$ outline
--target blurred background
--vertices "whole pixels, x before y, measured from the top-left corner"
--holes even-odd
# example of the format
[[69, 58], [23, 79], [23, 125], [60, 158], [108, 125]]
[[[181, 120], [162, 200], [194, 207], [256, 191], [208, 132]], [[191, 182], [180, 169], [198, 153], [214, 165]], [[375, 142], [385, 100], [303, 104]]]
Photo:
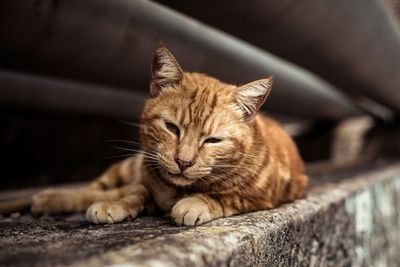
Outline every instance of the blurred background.
[[359, 166], [396, 160], [399, 156], [400, 68], [400, 30], [399, 25], [400, 1], [367, 0], [307, 1], [285, 0], [253, 0], [244, 2], [220, 1], [74, 0], [14, 0], [0, 2], [0, 162], [1, 170], [0, 189], [8, 189], [92, 180], [113, 162], [128, 156], [136, 146], [123, 140], [137, 142], [137, 123], [149, 89], [150, 67], [153, 50], [158, 41], [162, 41], [174, 54], [184, 70], [203, 72], [227, 82], [240, 84], [273, 75], [275, 79], [274, 87], [263, 111], [278, 119], [295, 139], [311, 173], [328, 173], [338, 168]]

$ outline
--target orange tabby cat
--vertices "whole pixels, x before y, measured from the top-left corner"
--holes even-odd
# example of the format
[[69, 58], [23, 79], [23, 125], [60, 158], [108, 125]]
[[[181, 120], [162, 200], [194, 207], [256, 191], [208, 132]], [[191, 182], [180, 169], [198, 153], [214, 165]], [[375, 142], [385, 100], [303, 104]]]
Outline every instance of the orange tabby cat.
[[87, 220], [96, 223], [113, 223], [121, 221], [128, 217], [135, 217], [145, 210], [153, 210], [155, 206], [161, 211], [170, 212], [172, 218], [179, 225], [198, 225], [217, 218], [248, 212], [273, 208], [282, 203], [294, 200], [304, 195], [308, 179], [304, 172], [303, 162], [293, 141], [278, 123], [257, 112], [265, 101], [271, 89], [272, 77], [255, 81], [242, 86], [229, 85], [203, 74], [183, 72], [176, 60], [167, 48], [160, 44], [156, 49], [152, 66], [152, 80], [150, 84], [150, 97], [147, 101], [142, 115], [140, 131], [143, 153], [114, 165], [99, 178], [85, 188], [75, 189], [48, 189], [34, 196], [31, 210], [35, 213], [49, 213], [83, 211], [87, 208]]

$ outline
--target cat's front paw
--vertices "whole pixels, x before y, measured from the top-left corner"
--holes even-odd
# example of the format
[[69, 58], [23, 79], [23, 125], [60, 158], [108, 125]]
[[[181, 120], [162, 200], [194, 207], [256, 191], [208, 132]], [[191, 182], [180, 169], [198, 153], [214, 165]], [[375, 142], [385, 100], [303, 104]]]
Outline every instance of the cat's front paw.
[[117, 201], [107, 201], [105, 202], [97, 202], [93, 204], [88, 208], [86, 213], [86, 217], [89, 221], [97, 224], [102, 223], [114, 223], [122, 221], [129, 216], [136, 217], [138, 213], [133, 213], [129, 214], [129, 213], [125, 206]]
[[31, 212], [35, 214], [47, 214], [67, 212], [72, 212], [77, 211], [78, 206], [77, 208], [74, 198], [76, 190], [74, 191], [70, 189], [47, 189], [36, 194], [32, 197]]
[[205, 223], [214, 219], [211, 213], [208, 205], [202, 200], [195, 197], [187, 198], [178, 201], [173, 207], [171, 212], [171, 216], [178, 225], [184, 225], [188, 226], [199, 225]]

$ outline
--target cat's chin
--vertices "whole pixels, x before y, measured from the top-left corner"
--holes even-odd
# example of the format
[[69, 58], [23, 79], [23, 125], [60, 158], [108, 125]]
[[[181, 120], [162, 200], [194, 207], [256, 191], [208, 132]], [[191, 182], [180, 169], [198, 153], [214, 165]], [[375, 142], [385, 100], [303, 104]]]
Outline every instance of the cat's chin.
[[178, 186], [182, 187], [191, 185], [194, 181], [195, 183], [195, 179], [191, 179], [181, 174], [173, 174], [168, 172], [168, 177], [169, 181]]

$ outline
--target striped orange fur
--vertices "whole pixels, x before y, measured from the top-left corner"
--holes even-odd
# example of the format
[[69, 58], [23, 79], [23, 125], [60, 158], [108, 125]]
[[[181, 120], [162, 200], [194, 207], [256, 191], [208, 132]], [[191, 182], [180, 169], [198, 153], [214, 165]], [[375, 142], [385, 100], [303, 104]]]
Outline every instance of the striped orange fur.
[[150, 97], [147, 101], [141, 119], [140, 133], [143, 153], [112, 166], [102, 176], [86, 187], [80, 189], [46, 190], [33, 197], [32, 211], [36, 213], [47, 213], [81, 211], [87, 209], [87, 219], [96, 223], [111, 223], [123, 220], [129, 216], [135, 217], [144, 211], [151, 212], [158, 210], [170, 212], [171, 216], [178, 225], [198, 225], [217, 218], [248, 212], [273, 208], [283, 203], [292, 201], [304, 195], [308, 180], [304, 172], [303, 162], [293, 141], [278, 123], [258, 112], [271, 90], [272, 78], [259, 80], [242, 86], [229, 85], [204, 74], [183, 72], [173, 55], [163, 45], [159, 45], [156, 49], [152, 67], [152, 80], [150, 86]]

